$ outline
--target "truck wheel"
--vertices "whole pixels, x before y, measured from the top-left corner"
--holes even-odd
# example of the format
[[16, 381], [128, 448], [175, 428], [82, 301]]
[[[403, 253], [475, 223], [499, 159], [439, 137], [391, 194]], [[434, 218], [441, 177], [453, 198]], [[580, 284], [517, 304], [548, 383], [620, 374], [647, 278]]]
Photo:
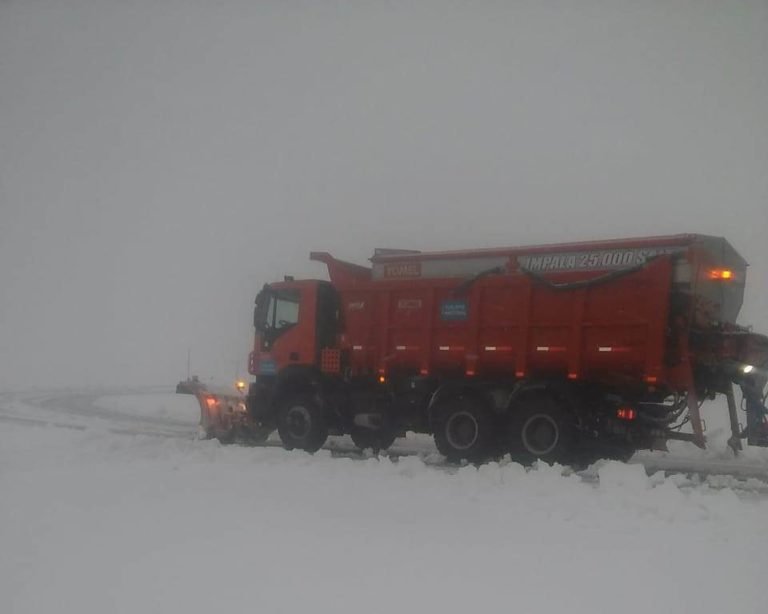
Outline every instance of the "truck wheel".
[[432, 419], [432, 425], [436, 447], [451, 463], [466, 460], [473, 462], [485, 461], [492, 452], [494, 437], [494, 420], [492, 414], [481, 401], [468, 397], [461, 396], [448, 400], [433, 410]]
[[301, 449], [311, 453], [320, 449], [324, 444], [328, 435], [328, 429], [324, 411], [312, 396], [304, 394], [289, 397], [280, 407], [277, 418], [277, 428], [284, 447], [289, 450], [294, 449]]
[[508, 425], [508, 437], [510, 452], [513, 459], [528, 465], [538, 459], [551, 463], [568, 463], [571, 459], [576, 438], [575, 424], [572, 416], [559, 402], [547, 394], [527, 396], [517, 403], [513, 409]]
[[394, 432], [384, 429], [375, 429], [353, 428], [350, 435], [355, 446], [362, 450], [371, 449], [376, 453], [382, 450], [386, 450], [394, 443], [396, 436]]

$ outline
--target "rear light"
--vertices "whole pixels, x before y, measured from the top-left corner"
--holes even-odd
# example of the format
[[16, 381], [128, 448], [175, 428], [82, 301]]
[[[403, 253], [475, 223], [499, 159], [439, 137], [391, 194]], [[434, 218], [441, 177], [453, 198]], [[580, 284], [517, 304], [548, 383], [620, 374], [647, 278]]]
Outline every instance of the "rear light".
[[218, 403], [217, 399], [215, 397], [209, 396], [210, 397], [206, 397], [206, 404], [209, 409], [214, 409], [217, 407]]
[[616, 416], [620, 419], [630, 421], [635, 420], [637, 416], [637, 413], [635, 409], [628, 407], [622, 407], [617, 409]]
[[729, 280], [733, 279], [734, 275], [732, 270], [726, 269], [714, 269], [709, 272], [710, 279], [717, 280]]

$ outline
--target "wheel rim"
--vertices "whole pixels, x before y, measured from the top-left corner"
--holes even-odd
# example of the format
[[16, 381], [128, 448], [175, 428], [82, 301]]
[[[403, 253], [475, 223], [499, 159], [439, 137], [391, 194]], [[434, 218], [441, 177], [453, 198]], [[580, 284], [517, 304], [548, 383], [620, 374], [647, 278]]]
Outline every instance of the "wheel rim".
[[472, 447], [479, 437], [479, 426], [477, 420], [473, 414], [467, 411], [461, 411], [451, 415], [446, 425], [445, 429], [446, 437], [449, 443], [454, 449], [461, 450], [466, 450]]
[[538, 414], [528, 418], [523, 427], [522, 432], [522, 437], [523, 443], [528, 451], [537, 456], [543, 456], [553, 451], [559, 442], [560, 436], [560, 430], [556, 421], [550, 416], [543, 414]]
[[286, 415], [285, 424], [287, 430], [290, 436], [298, 440], [304, 439], [309, 433], [311, 426], [311, 417], [309, 412], [304, 406], [294, 406], [289, 409]]

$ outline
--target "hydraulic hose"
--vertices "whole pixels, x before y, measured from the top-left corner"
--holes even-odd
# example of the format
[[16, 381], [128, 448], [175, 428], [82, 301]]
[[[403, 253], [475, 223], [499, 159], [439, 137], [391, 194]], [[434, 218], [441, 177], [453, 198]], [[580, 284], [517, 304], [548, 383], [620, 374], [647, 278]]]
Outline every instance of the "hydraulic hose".
[[565, 283], [555, 283], [550, 281], [538, 273], [521, 266], [519, 270], [535, 281], [555, 291], [564, 291], [575, 290], [604, 284], [634, 273], [643, 269], [653, 260], [659, 256], [651, 256], [642, 263], [629, 267], [611, 272], [594, 278]]

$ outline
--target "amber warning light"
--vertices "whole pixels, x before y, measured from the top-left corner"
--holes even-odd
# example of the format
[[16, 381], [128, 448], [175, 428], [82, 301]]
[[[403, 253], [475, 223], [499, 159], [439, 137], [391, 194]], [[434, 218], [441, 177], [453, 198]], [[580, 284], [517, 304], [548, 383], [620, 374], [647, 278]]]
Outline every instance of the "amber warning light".
[[729, 280], [733, 279], [733, 271], [728, 269], [712, 269], [709, 275], [710, 279], [719, 280]]

